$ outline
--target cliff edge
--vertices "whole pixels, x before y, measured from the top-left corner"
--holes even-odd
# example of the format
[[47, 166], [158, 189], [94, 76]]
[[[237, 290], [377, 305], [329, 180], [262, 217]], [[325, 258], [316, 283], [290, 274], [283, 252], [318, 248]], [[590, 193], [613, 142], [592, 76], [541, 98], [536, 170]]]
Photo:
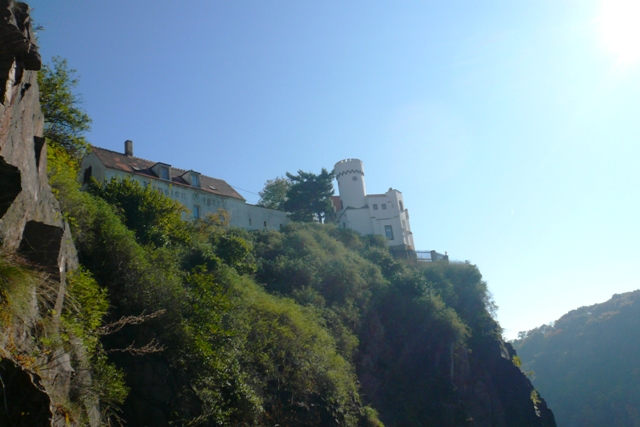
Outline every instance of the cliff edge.
[[[54, 343], [59, 333], [60, 315], [64, 301], [67, 273], [78, 267], [77, 257], [68, 226], [65, 222], [48, 183], [46, 145], [42, 136], [44, 120], [40, 109], [37, 72], [41, 67], [41, 59], [36, 46], [27, 5], [9, 0], [0, 0], [0, 182], [2, 186], [0, 197], [0, 257], [30, 272], [31, 280], [22, 280], [20, 292], [23, 297], [19, 308], [3, 291], [0, 336], [0, 374], [3, 383], [0, 392], [5, 403], [0, 411], [0, 425], [23, 426], [65, 426], [76, 425], [73, 415], [73, 394], [90, 383], [90, 377], [72, 368], [72, 359], [82, 357], [82, 345], [66, 346]], [[84, 409], [89, 415], [89, 425], [99, 425], [99, 413], [96, 404], [84, 399]], [[44, 340], [48, 343], [47, 351], [41, 344]]]

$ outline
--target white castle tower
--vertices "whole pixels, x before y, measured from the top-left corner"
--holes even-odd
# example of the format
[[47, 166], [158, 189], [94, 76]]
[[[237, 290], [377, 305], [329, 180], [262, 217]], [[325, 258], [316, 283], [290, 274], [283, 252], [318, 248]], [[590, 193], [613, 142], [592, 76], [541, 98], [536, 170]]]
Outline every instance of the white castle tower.
[[334, 207], [336, 214], [336, 222], [340, 227], [352, 229], [364, 235], [372, 234], [381, 235], [387, 239], [387, 245], [400, 251], [414, 250], [414, 243], [410, 227], [408, 210], [404, 206], [402, 192], [391, 188], [384, 194], [373, 194], [367, 195], [365, 186], [363, 161], [356, 159], [346, 159], [336, 163], [333, 170], [338, 184], [339, 196], [334, 199]]
[[363, 162], [358, 159], [345, 159], [335, 164], [334, 168], [334, 172], [338, 185], [339, 193], [342, 204], [342, 208], [352, 207], [353, 208], [363, 208], [366, 204], [366, 189], [364, 179], [364, 173]]

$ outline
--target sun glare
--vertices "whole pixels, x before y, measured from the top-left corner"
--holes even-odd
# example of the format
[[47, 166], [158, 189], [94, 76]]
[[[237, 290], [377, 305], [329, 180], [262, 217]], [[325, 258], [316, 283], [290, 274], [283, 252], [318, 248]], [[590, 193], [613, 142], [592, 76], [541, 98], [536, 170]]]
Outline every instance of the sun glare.
[[640, 60], [640, 1], [636, 0], [603, 0], [600, 18], [600, 26], [604, 45], [614, 54], [615, 54], [620, 62], [629, 63]]

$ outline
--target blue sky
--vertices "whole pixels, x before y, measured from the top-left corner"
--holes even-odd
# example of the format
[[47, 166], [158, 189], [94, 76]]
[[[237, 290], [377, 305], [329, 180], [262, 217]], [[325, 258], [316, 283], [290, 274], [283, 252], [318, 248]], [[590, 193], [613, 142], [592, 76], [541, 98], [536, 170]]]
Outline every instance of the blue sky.
[[[78, 72], [84, 107], [94, 120], [89, 139], [96, 146], [122, 151], [124, 139], [134, 140], [135, 155], [225, 179], [253, 203], [266, 180], [299, 170], [318, 172], [347, 157], [364, 160], [367, 190], [375, 194], [393, 187], [403, 192], [417, 249], [447, 251], [454, 260], [467, 260], [479, 266], [499, 307], [498, 317], [507, 337], [551, 321], [579, 306], [601, 302], [618, 293], [639, 289], [640, 185], [640, 66], [632, 44], [616, 41], [611, 29], [625, 28], [620, 21], [603, 22], [605, 6], [600, 0], [545, 0], [472, 2], [290, 1], [127, 1], [33, 0], [34, 19], [45, 28], [39, 35], [43, 60], [62, 55]], [[621, 16], [639, 17], [623, 4]], [[640, 40], [640, 34], [623, 34], [622, 39]]]

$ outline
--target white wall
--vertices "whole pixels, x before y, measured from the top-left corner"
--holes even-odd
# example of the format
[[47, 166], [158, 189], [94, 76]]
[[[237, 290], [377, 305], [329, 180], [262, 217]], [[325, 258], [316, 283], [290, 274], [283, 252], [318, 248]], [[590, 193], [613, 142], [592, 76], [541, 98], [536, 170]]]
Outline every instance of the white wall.
[[345, 209], [338, 217], [338, 226], [342, 228], [349, 228], [363, 235], [376, 234], [372, 226], [372, 221], [369, 213], [369, 209], [366, 207], [359, 209]]
[[105, 168], [101, 161], [97, 157], [94, 153], [90, 153], [84, 157], [81, 163], [79, 180], [82, 182], [83, 177], [85, 170], [89, 167], [91, 167], [92, 176], [96, 178], [100, 182], [105, 181]]
[[204, 218], [210, 214], [216, 214], [221, 208], [229, 214], [230, 220], [230, 225], [250, 230], [267, 229], [278, 230], [290, 222], [286, 212], [276, 210], [248, 204], [243, 200], [217, 195], [192, 187], [158, 179], [152, 177], [105, 168], [101, 161], [93, 154], [89, 154], [82, 160], [80, 180], [85, 170], [88, 166], [92, 166], [92, 175], [99, 181], [107, 181], [113, 178], [122, 179], [129, 177], [138, 182], [145, 187], [149, 186], [156, 191], [160, 191], [164, 195], [182, 203], [190, 211], [183, 216], [187, 219], [194, 217], [194, 206], [199, 208], [199, 217]]

